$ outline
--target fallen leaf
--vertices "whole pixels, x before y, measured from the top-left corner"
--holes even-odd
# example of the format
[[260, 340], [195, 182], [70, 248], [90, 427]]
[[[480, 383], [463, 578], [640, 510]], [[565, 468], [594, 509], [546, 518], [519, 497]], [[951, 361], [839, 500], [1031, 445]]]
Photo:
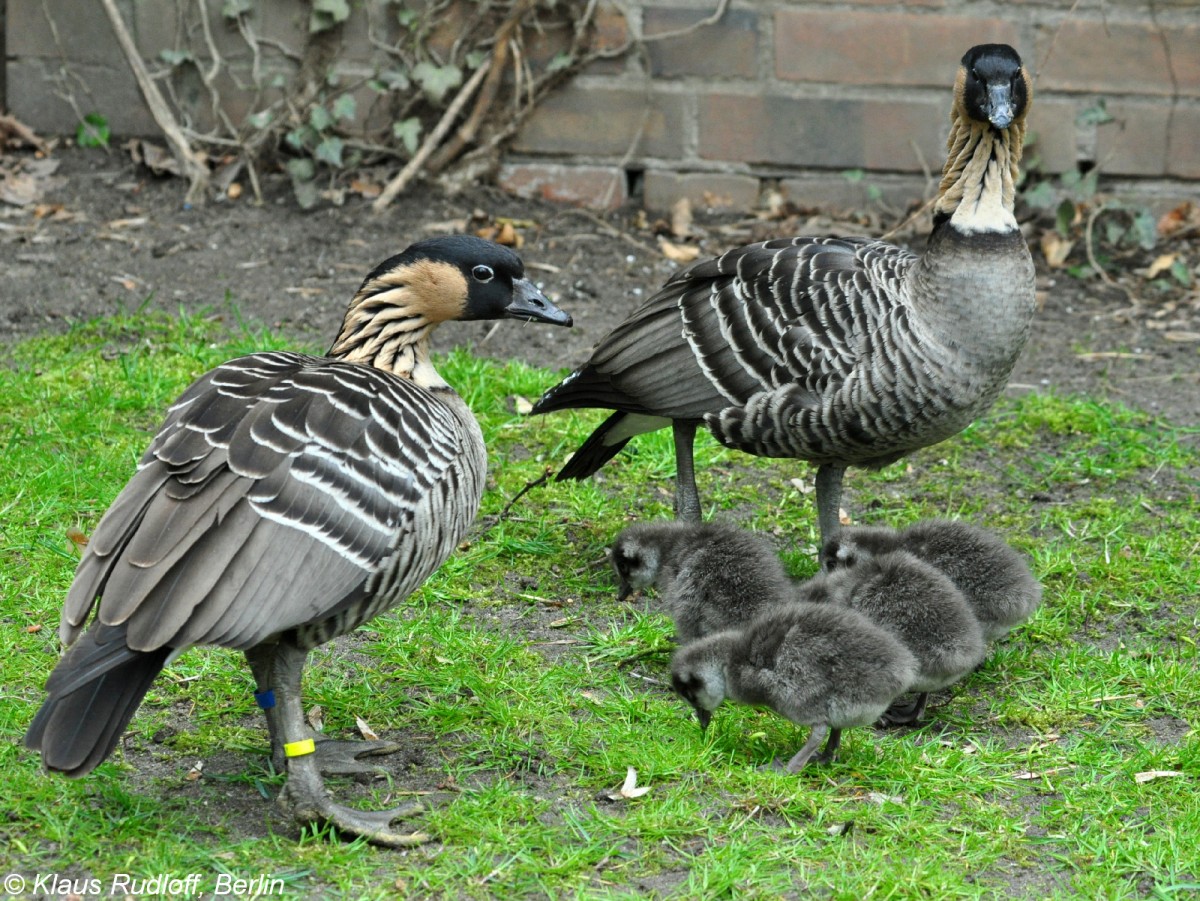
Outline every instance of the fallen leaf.
[[518, 395], [514, 397], [514, 408], [516, 413], [520, 415], [527, 415], [531, 413], [533, 408], [533, 404], [528, 399]]
[[852, 525], [853, 521], [852, 517], [847, 512], [844, 508], [839, 507], [838, 514], [839, 521], [841, 525]]
[[179, 176], [183, 173], [179, 162], [165, 147], [140, 139], [133, 139], [124, 146], [129, 152], [134, 163], [145, 165], [155, 175], [168, 175]]
[[677, 244], [660, 239], [659, 244], [663, 254], [667, 259], [680, 264], [692, 262], [699, 257], [700, 251], [698, 246], [683, 245]]
[[1041, 236], [1040, 243], [1042, 251], [1048, 265], [1052, 268], [1058, 268], [1064, 264], [1072, 249], [1074, 242], [1063, 238], [1055, 231], [1046, 231]]
[[1180, 343], [1188, 343], [1200, 341], [1200, 333], [1188, 331], [1167, 331], [1163, 333], [1164, 340]]
[[693, 216], [690, 200], [685, 196], [680, 198], [671, 206], [671, 215], [670, 232], [677, 238], [685, 238], [690, 234]]
[[884, 793], [872, 791], [868, 793], [867, 800], [878, 805], [882, 805], [886, 803], [903, 804], [905, 799], [901, 796], [888, 795]]
[[106, 223], [106, 227], [116, 230], [127, 228], [134, 228], [141, 227], [147, 224], [148, 218], [144, 217], [121, 218], [115, 219]]
[[67, 538], [78, 548], [83, 549], [88, 543], [88, 538], [79, 528], [71, 526], [67, 528], [66, 533]]
[[627, 774], [622, 786], [617, 789], [601, 793], [603, 798], [614, 801], [634, 799], [646, 794], [651, 790], [649, 786], [637, 787], [637, 770], [630, 765], [627, 769]]
[[792, 478], [789, 483], [801, 494], [809, 494], [815, 490], [815, 486], [806, 482], [802, 479], [798, 478]]
[[314, 705], [307, 711], [306, 720], [311, 728], [319, 732], [323, 730], [323, 725], [324, 709], [319, 705]]
[[1181, 204], [1165, 214], [1157, 222], [1157, 232], [1164, 237], [1169, 237], [1182, 230], [1200, 219], [1200, 209], [1189, 201]]
[[1168, 271], [1175, 261], [1178, 255], [1175, 253], [1168, 253], [1158, 256], [1145, 271], [1145, 279], [1151, 280], [1164, 271]]
[[585, 690], [581, 692], [581, 696], [595, 704], [602, 705], [604, 702], [602, 697], [598, 694], [594, 692]]
[[1181, 771], [1163, 770], [1151, 770], [1134, 774], [1135, 783], [1141, 784], [1161, 778], [1165, 778], [1186, 776], [1187, 774]]
[[1075, 769], [1076, 765], [1065, 765], [1067, 766], [1055, 767], [1039, 772], [1027, 771], [1013, 775], [1013, 779], [1024, 780], [1032, 780], [1059, 774], [1059, 773], [1071, 771]]
[[359, 194], [366, 199], [373, 199], [379, 196], [382, 192], [382, 186], [373, 182], [360, 179], [353, 179], [350, 184], [351, 191]]
[[232, 182], [226, 190], [226, 194], [229, 199], [239, 199], [243, 192], [243, 188], [240, 182]]
[[203, 767], [204, 767], [203, 761], [198, 760], [185, 776], [185, 780], [191, 782], [199, 780], [202, 776]]
[[28, 634], [35, 634], [39, 632], [43, 629], [43, 624], [33, 624], [26, 627], [25, 632]]
[[356, 715], [355, 719], [358, 730], [363, 739], [370, 741], [375, 741], [379, 740], [379, 736], [362, 717]]

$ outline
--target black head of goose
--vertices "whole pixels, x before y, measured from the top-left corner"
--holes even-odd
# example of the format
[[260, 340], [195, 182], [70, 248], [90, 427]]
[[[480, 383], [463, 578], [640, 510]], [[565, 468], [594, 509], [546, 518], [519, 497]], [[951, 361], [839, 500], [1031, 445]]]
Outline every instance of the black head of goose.
[[194, 645], [215, 645], [244, 650], [256, 682], [256, 699], [266, 712], [275, 763], [289, 772], [283, 796], [298, 821], [328, 821], [340, 830], [385, 845], [412, 844], [425, 836], [396, 832], [390, 823], [408, 810], [365, 813], [333, 803], [320, 773], [363, 769], [358, 754], [398, 748], [326, 741], [306, 725], [301, 702], [301, 674], [309, 649], [357, 627], [402, 600], [444, 562], [475, 518], [483, 487], [487, 459], [482, 434], [467, 406], [436, 372], [429, 358], [429, 333], [444, 320], [510, 318], [570, 326], [571, 320], [524, 277], [521, 258], [506, 248], [473, 237], [453, 236], [420, 241], [372, 270], [350, 303], [339, 335], [326, 357], [287, 352], [253, 353], [202, 374], [175, 402], [133, 476], [97, 525], [81, 560], [62, 613], [60, 636], [69, 647], [46, 682], [47, 697], [24, 737], [50, 770], [83, 777], [110, 754], [158, 672], [172, 659]]
[[558, 474], [558, 479], [586, 479], [636, 435], [672, 425], [677, 466], [676, 517], [699, 520], [701, 511], [693, 471], [692, 446], [696, 428], [703, 423], [726, 446], [761, 456], [805, 459], [817, 465], [817, 507], [822, 540], [837, 531], [842, 479], [848, 465], [876, 468], [954, 435], [988, 409], [1004, 386], [1027, 339], [1035, 306], [1033, 263], [1013, 214], [1015, 179], [1032, 91], [1029, 76], [1016, 52], [1004, 44], [973, 47], [962, 59], [954, 92], [948, 152], [927, 247], [921, 255], [873, 238], [798, 237], [746, 245], [685, 268], [598, 344], [588, 362], [543, 394], [533, 412], [592, 407], [615, 410], [585, 441]]

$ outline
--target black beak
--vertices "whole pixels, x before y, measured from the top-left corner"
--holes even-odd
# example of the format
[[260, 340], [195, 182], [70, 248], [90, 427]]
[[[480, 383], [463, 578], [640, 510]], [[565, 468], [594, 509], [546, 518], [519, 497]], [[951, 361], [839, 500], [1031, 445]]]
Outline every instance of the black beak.
[[986, 109], [989, 121], [997, 128], [1002, 129], [1007, 128], [1013, 121], [1015, 112], [1011, 85], [1007, 84], [994, 85], [990, 84], [987, 87], [987, 104]]
[[573, 323], [572, 317], [558, 308], [528, 279], [523, 278], [513, 281], [512, 302], [504, 309], [508, 317], [523, 320], [570, 327]]
[[694, 707], [695, 713], [701, 727], [702, 733], [706, 731], [712, 718], [712, 712], [699, 706]]

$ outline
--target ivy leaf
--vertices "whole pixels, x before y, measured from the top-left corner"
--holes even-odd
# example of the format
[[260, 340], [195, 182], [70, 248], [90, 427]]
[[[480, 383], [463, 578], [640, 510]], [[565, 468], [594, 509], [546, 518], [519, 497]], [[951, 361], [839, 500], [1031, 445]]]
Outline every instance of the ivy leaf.
[[335, 167], [340, 168], [343, 162], [343, 152], [344, 144], [341, 138], [334, 136], [327, 136], [318, 144], [313, 153], [314, 158]]
[[328, 30], [337, 26], [349, 18], [350, 10], [347, 0], [313, 0], [313, 6], [309, 24], [309, 32], [314, 34]]
[[1142, 207], [1133, 212], [1131, 233], [1141, 248], [1145, 250], [1151, 250], [1156, 246], [1158, 238], [1157, 223], [1153, 214], [1148, 208]]
[[76, 133], [76, 144], [81, 147], [108, 147], [110, 132], [106, 117], [97, 113], [88, 113], [78, 125]]
[[253, 8], [253, 0], [225, 0], [222, 9], [222, 17], [235, 20], [240, 16], [252, 12]]
[[193, 58], [190, 52], [181, 50], [165, 49], [159, 53], [161, 59], [169, 65], [173, 67], [177, 66]]
[[415, 117], [411, 117], [392, 124], [393, 136], [401, 142], [410, 155], [415, 154], [422, 129], [422, 125], [419, 119]]
[[1055, 205], [1057, 201], [1057, 193], [1050, 181], [1041, 181], [1022, 193], [1026, 203], [1033, 208], [1045, 210]]
[[288, 161], [286, 165], [286, 169], [293, 182], [300, 182], [311, 181], [315, 176], [315, 165], [311, 159], [303, 158], [295, 158]]
[[404, 71], [397, 69], [390, 69], [379, 73], [379, 80], [391, 90], [396, 91], [405, 91], [409, 90], [411, 86], [411, 82], [408, 76]]
[[310, 125], [318, 132], [325, 131], [333, 125], [334, 120], [332, 115], [323, 107], [318, 105], [313, 107], [310, 111], [309, 120]]
[[439, 104], [449, 90], [456, 87], [462, 83], [462, 71], [456, 65], [438, 66], [428, 62], [422, 62], [413, 67], [412, 75], [432, 101]]
[[335, 99], [332, 105], [332, 111], [333, 115], [336, 119], [347, 120], [352, 120], [356, 114], [357, 105], [354, 96], [349, 94], [344, 94]]
[[247, 121], [253, 128], [261, 130], [264, 129], [271, 123], [273, 116], [270, 110], [263, 110], [247, 116]]

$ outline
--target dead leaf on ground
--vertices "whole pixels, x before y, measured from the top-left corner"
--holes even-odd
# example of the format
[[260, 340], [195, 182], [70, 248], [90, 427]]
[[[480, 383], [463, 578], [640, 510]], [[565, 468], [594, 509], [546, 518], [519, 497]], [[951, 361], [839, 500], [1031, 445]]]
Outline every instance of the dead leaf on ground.
[[1158, 256], [1145, 271], [1145, 278], [1152, 281], [1157, 275], [1169, 270], [1179, 255], [1175, 253], [1166, 253]]
[[89, 539], [86, 534], [82, 532], [79, 528], [71, 526], [66, 529], [66, 536], [77, 548], [82, 549], [86, 547]]
[[815, 489], [815, 485], [811, 484], [800, 478], [790, 478], [790, 483], [801, 495], [812, 493]]
[[324, 717], [324, 711], [322, 706], [318, 705], [314, 705], [306, 712], [306, 719], [310, 727], [318, 732], [323, 731]]
[[382, 192], [382, 186], [374, 182], [361, 179], [353, 179], [350, 184], [350, 190], [366, 199], [373, 199], [379, 196]]
[[1182, 771], [1164, 770], [1151, 770], [1134, 774], [1135, 783], [1139, 784], [1143, 784], [1147, 782], [1162, 778], [1182, 777], [1188, 775]]
[[1046, 231], [1041, 235], [1040, 243], [1044, 258], [1051, 268], [1058, 268], [1063, 266], [1073, 247], [1074, 242], [1063, 238], [1054, 231]]
[[144, 165], [154, 174], [160, 176], [169, 175], [178, 177], [183, 173], [178, 161], [167, 148], [142, 139], [133, 139], [124, 145], [134, 163]]
[[1164, 214], [1157, 222], [1157, 230], [1160, 236], [1168, 238], [1190, 227], [1200, 227], [1200, 208], [1189, 201], [1181, 204]]
[[202, 778], [204, 765], [203, 761], [198, 760], [191, 768], [185, 776], [185, 781], [193, 782]]
[[1076, 769], [1076, 765], [1064, 765], [1066, 766], [1054, 767], [1038, 772], [1028, 771], [1016, 774], [1012, 778], [1019, 780], [1033, 780], [1051, 776]]
[[622, 786], [614, 790], [602, 792], [600, 797], [613, 801], [617, 801], [633, 799], [643, 796], [651, 790], [649, 786], [637, 787], [637, 770], [630, 765], [627, 769], [627, 774]]
[[696, 246], [678, 244], [659, 239], [659, 246], [664, 256], [671, 261], [682, 264], [693, 262], [699, 257], [700, 249]]
[[670, 232], [677, 238], [686, 238], [691, 232], [693, 217], [690, 200], [685, 196], [680, 198], [671, 206], [671, 213]]
[[533, 408], [533, 404], [527, 398], [517, 395], [513, 397], [514, 408], [515, 412], [520, 415], [527, 415], [531, 413]]
[[1200, 341], [1200, 333], [1197, 332], [1172, 330], [1164, 332], [1163, 336], [1165, 340], [1178, 343], [1190, 343]]
[[31, 624], [24, 629], [27, 634], [34, 634], [40, 632], [43, 628], [43, 624]]
[[368, 741], [375, 741], [379, 740], [379, 736], [363, 718], [356, 715], [355, 719], [357, 728], [362, 738]]

